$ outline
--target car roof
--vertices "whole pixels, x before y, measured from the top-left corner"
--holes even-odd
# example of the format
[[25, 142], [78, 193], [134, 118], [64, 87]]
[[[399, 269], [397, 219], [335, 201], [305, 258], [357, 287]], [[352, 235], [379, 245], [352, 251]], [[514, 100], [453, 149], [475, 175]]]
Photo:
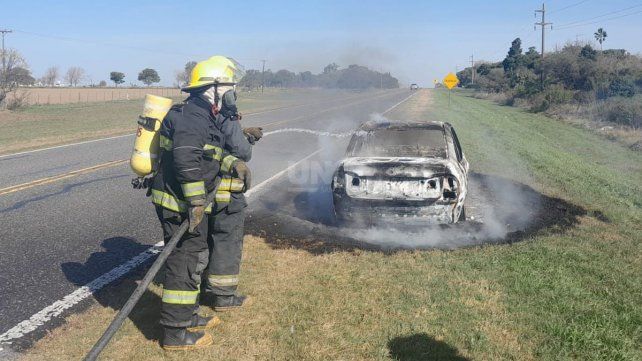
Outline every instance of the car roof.
[[416, 129], [424, 129], [443, 130], [448, 123], [441, 122], [437, 121], [391, 121], [385, 120], [387, 121], [369, 121], [364, 123], [360, 126], [360, 130], [370, 132], [368, 131], [384, 130], [388, 129], [393, 130]]

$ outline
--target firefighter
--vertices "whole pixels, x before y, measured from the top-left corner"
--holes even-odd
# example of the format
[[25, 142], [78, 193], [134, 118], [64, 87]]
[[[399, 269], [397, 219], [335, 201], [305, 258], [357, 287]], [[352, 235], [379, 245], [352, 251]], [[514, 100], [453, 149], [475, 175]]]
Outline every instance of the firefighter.
[[[160, 316], [160, 322], [164, 329], [163, 348], [169, 350], [186, 350], [210, 345], [214, 342], [210, 335], [201, 331], [214, 327], [220, 321], [214, 317], [204, 317], [197, 314], [201, 276], [208, 263], [208, 222], [203, 220], [206, 211], [206, 195], [214, 190], [215, 182], [221, 168], [225, 139], [223, 134], [216, 125], [215, 97], [211, 89], [214, 84], [234, 77], [234, 69], [221, 67], [211, 61], [204, 61], [197, 64], [192, 71], [189, 84], [182, 90], [191, 94], [182, 105], [172, 107], [164, 119], [160, 130], [161, 158], [159, 168], [153, 179], [151, 196], [167, 242], [178, 229], [183, 219], [189, 219], [189, 229], [165, 262], [165, 275]], [[246, 179], [246, 167], [242, 161], [229, 165], [230, 169], [239, 179]]]
[[[209, 234], [208, 241], [210, 252], [209, 265], [207, 271], [206, 303], [214, 307], [215, 311], [225, 311], [240, 307], [245, 303], [246, 296], [236, 294], [238, 283], [243, 243], [245, 214], [244, 209], [248, 206], [243, 193], [250, 188], [250, 177], [244, 180], [239, 179], [232, 166], [239, 162], [241, 167], [250, 160], [252, 153], [252, 145], [262, 137], [262, 129], [257, 127], [242, 129], [239, 122], [241, 118], [236, 105], [235, 81], [227, 83], [221, 82], [214, 85], [215, 96], [217, 107], [217, 125], [225, 137], [225, 142], [223, 148], [227, 155], [223, 157], [221, 170], [222, 178], [221, 185], [216, 195], [216, 211], [209, 217]], [[232, 59], [220, 56], [214, 56], [209, 60], [223, 65], [238, 68], [239, 67]], [[248, 176], [250, 171], [246, 169]]]

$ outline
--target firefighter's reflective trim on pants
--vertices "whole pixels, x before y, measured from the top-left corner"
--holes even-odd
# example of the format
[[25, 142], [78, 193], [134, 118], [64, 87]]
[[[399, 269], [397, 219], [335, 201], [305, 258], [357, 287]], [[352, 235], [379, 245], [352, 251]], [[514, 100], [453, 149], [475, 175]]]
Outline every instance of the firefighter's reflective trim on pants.
[[218, 161], [222, 161], [221, 160], [223, 156], [223, 149], [219, 147], [207, 144], [203, 147], [204, 151], [204, 155], [206, 158], [210, 158]]
[[170, 304], [191, 305], [196, 304], [200, 291], [200, 290], [189, 291], [177, 290], [173, 290], [163, 289], [162, 298], [162, 302]]
[[199, 181], [195, 182], [185, 183], [181, 184], [181, 186], [182, 190], [185, 197], [192, 197], [196, 196], [205, 195], [206, 194], [205, 185], [204, 181]]
[[231, 194], [229, 191], [225, 191], [217, 190], [215, 197], [217, 203], [229, 203], [231, 199]]
[[[179, 213], [183, 213], [187, 212], [188, 207], [187, 202], [178, 199], [172, 195], [161, 191], [152, 189], [152, 193], [151, 195], [153, 204], [157, 205], [172, 211]], [[212, 208], [210, 204], [205, 210], [206, 213], [211, 213]], [[227, 201], [229, 202], [229, 197]]]
[[235, 157], [231, 155], [228, 155], [222, 159], [221, 166], [221, 172], [224, 173], [231, 173], [232, 168], [233, 164], [238, 158]]
[[167, 151], [172, 151], [173, 146], [173, 142], [172, 139], [169, 138], [162, 135], [160, 135], [159, 143], [161, 148]]
[[239, 278], [238, 275], [209, 275], [208, 277], [208, 281], [211, 286], [217, 286], [221, 287], [230, 286], [237, 286], [239, 282]]
[[221, 180], [221, 182], [218, 189], [219, 191], [238, 192], [242, 192], [244, 187], [244, 183], [241, 179], [237, 178], [233, 178], [228, 176], [224, 176]]

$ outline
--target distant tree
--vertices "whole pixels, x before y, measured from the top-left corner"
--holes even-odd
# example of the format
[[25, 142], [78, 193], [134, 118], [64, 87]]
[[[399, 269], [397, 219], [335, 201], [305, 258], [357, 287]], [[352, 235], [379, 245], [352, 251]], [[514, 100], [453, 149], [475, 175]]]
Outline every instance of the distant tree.
[[596, 60], [597, 52], [591, 46], [587, 44], [588, 45], [583, 46], [580, 52], [580, 57], [591, 60]]
[[489, 65], [485, 63], [482, 63], [477, 67], [476, 71], [478, 74], [483, 76], [488, 75], [491, 69]]
[[176, 76], [175, 78], [178, 85], [181, 86], [188, 83], [193, 69], [196, 65], [198, 63], [194, 61], [190, 61], [185, 64], [184, 69], [176, 72]]
[[504, 68], [505, 73], [509, 74], [514, 71], [517, 67], [521, 65], [522, 60], [522, 56], [521, 39], [516, 37], [512, 42], [506, 57], [503, 61], [502, 64]]
[[299, 81], [301, 86], [308, 87], [314, 86], [315, 81], [314, 80], [314, 75], [309, 71], [303, 71], [305, 72], [300, 72], [298, 75]]
[[67, 72], [65, 76], [65, 81], [70, 85], [76, 87], [80, 81], [81, 82], [84, 78], [85, 76], [85, 72], [83, 68], [79, 67], [70, 67]]
[[101, 80], [98, 84], [98, 87], [106, 87], [107, 85], [106, 81], [105, 80]]
[[275, 85], [277, 85], [281, 87], [287, 87], [291, 86], [294, 82], [296, 78], [296, 74], [290, 71], [284, 69], [277, 71], [274, 75], [274, 79]]
[[156, 70], [150, 68], [146, 68], [141, 71], [138, 75], [138, 80], [142, 82], [149, 87], [152, 83], [156, 83], [160, 82], [160, 78]]
[[522, 62], [527, 68], [531, 69], [535, 69], [535, 68], [538, 64], [540, 59], [540, 55], [537, 51], [535, 47], [531, 46], [533, 47], [529, 47], [528, 51], [526, 52], [522, 58]]
[[47, 69], [44, 74], [41, 80], [44, 85], [49, 86], [54, 86], [59, 76], [59, 68], [56, 66]]
[[336, 72], [339, 68], [339, 67], [336, 63], [332, 63], [323, 68], [323, 72], [324, 74], [328, 74]]
[[125, 74], [121, 72], [113, 71], [110, 74], [110, 80], [114, 83], [116, 87], [120, 84], [124, 83], [125, 82], [124, 77], [125, 79]]
[[605, 41], [607, 37], [607, 33], [603, 28], [599, 28], [594, 34], [595, 39], [599, 42], [600, 46], [600, 50], [602, 51], [603, 49], [602, 45], [604, 41]]
[[28, 85], [25, 83], [33, 83], [33, 78], [29, 72], [27, 64], [20, 54], [16, 51], [11, 49], [6, 49], [3, 55], [0, 50], [0, 56], [4, 57], [5, 65], [4, 69], [0, 69], [0, 108], [4, 108], [6, 104], [5, 100], [6, 100], [8, 94], [17, 88], [21, 84]]
[[31, 71], [24, 67], [14, 67], [11, 72], [7, 72], [9, 79], [12, 79], [19, 86], [27, 86], [35, 84], [35, 78], [31, 75]]

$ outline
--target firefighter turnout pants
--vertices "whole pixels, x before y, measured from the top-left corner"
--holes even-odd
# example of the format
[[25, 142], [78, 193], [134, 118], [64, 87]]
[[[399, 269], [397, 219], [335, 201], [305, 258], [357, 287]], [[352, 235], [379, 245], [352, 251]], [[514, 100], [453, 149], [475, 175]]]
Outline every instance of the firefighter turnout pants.
[[[218, 210], [216, 214], [209, 215], [209, 231], [208, 244], [210, 252], [209, 264], [207, 271], [207, 288], [206, 292], [218, 296], [230, 296], [235, 294], [239, 281], [239, 276], [243, 244], [245, 212], [246, 200], [233, 200], [230, 205], [222, 209]], [[241, 193], [239, 197], [244, 197]], [[231, 197], [238, 196], [236, 194]]]
[[[198, 310], [201, 278], [208, 262], [208, 249], [207, 238], [208, 230], [207, 219], [203, 219], [192, 234], [187, 232], [167, 259], [165, 263], [165, 277], [163, 288], [160, 321], [160, 325], [172, 327], [190, 327], [192, 317]], [[166, 244], [179, 228], [183, 218], [180, 214], [156, 205], [156, 211], [162, 226]]]

